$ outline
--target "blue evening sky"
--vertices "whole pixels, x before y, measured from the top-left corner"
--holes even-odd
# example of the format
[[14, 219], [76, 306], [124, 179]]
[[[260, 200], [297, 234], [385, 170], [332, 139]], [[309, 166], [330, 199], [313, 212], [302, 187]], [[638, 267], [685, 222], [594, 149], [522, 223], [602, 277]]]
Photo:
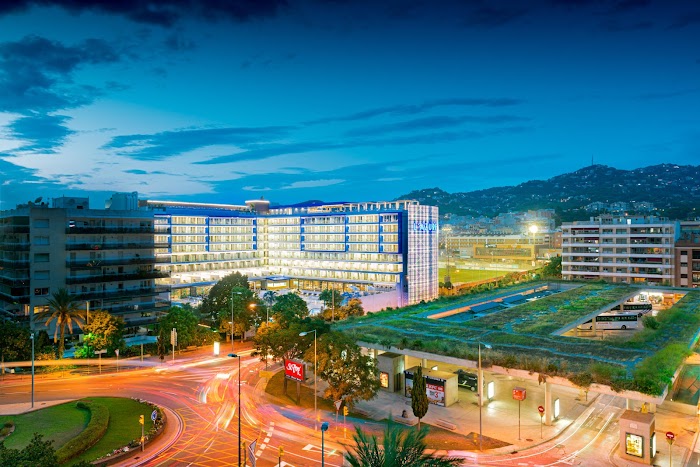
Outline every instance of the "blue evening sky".
[[262, 196], [282, 205], [316, 198], [327, 201], [391, 200], [412, 190], [438, 186], [450, 192], [467, 191], [548, 178], [598, 162], [625, 170], [660, 163], [700, 164], [700, 2], [636, 0], [602, 1], [572, 0], [509, 1], [337, 0], [173, 0], [146, 2], [138, 0], [17, 0], [0, 2], [0, 207], [6, 209], [41, 196], [45, 199], [63, 195], [91, 196], [95, 208], [113, 191], [138, 191], [143, 198], [238, 204]]

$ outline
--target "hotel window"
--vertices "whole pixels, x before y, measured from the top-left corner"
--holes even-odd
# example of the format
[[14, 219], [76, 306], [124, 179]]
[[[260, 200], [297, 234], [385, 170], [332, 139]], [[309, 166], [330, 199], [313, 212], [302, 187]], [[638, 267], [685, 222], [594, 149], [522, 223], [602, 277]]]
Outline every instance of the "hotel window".
[[34, 219], [33, 226], [36, 228], [49, 228], [49, 219]]
[[34, 244], [37, 245], [49, 245], [49, 237], [47, 236], [35, 236], [34, 239]]
[[37, 296], [45, 296], [49, 294], [49, 288], [47, 287], [45, 288], [35, 288], [34, 291], [34, 295]]

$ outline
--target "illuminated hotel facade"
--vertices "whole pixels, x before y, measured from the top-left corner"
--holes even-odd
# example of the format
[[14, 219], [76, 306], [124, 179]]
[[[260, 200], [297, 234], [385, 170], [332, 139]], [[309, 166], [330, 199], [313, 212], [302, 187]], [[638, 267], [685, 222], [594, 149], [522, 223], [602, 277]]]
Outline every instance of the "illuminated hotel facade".
[[282, 289], [320, 291], [328, 288], [360, 297], [366, 310], [371, 311], [387, 307], [403, 306], [438, 298], [438, 208], [412, 201], [318, 204], [272, 207], [264, 200], [247, 201], [245, 205], [226, 205], [156, 201], [141, 202], [154, 212], [155, 243], [159, 269], [167, 273], [173, 298], [199, 293], [232, 272], [246, 274], [255, 289]]

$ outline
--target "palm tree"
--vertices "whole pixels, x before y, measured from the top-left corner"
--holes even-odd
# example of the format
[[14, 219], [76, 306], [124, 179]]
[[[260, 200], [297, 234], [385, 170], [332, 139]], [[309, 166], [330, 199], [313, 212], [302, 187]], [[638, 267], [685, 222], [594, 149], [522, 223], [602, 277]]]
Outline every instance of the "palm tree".
[[80, 308], [75, 296], [71, 295], [64, 287], [55, 292], [47, 302], [49, 310], [37, 313], [36, 317], [41, 320], [46, 319], [45, 325], [48, 326], [52, 321], [56, 320], [56, 326], [54, 336], [54, 343], [57, 343], [57, 336], [60, 331], [60, 337], [58, 349], [58, 359], [62, 358], [64, 351], [64, 339], [66, 326], [72, 334], [74, 322], [81, 330], [85, 322], [85, 311]]
[[356, 445], [353, 449], [354, 453], [350, 452], [346, 453], [345, 458], [352, 467], [449, 467], [461, 465], [464, 459], [452, 457], [436, 457], [425, 454], [426, 445], [425, 440], [429, 428], [424, 427], [418, 430], [404, 428], [390, 422], [384, 433], [384, 437], [381, 447], [375, 435], [369, 436], [362, 431], [360, 427], [356, 426], [356, 432], [353, 436]]

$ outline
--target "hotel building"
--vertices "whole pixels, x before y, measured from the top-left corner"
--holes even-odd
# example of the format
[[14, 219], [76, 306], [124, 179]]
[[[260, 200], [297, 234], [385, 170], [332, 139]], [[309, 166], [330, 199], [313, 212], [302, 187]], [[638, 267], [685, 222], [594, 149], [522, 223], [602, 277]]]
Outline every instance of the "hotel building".
[[663, 284], [674, 285], [675, 277], [674, 245], [679, 233], [679, 223], [656, 217], [623, 217], [601, 216], [585, 221], [562, 223], [562, 275], [564, 279], [581, 279], [606, 280], [611, 282]]
[[234, 271], [246, 274], [255, 289], [282, 289], [318, 291], [328, 288], [360, 297], [366, 310], [373, 311], [389, 306], [402, 306], [438, 298], [438, 209], [413, 201], [319, 204], [272, 207], [264, 200], [249, 201], [244, 205], [223, 205], [149, 200], [141, 204], [149, 207], [154, 214], [156, 253], [161, 262], [158, 267], [169, 274], [173, 297], [195, 294]]
[[700, 219], [693, 221], [680, 221], [680, 233], [676, 243], [675, 260], [676, 258], [676, 285], [681, 287], [700, 288]]

